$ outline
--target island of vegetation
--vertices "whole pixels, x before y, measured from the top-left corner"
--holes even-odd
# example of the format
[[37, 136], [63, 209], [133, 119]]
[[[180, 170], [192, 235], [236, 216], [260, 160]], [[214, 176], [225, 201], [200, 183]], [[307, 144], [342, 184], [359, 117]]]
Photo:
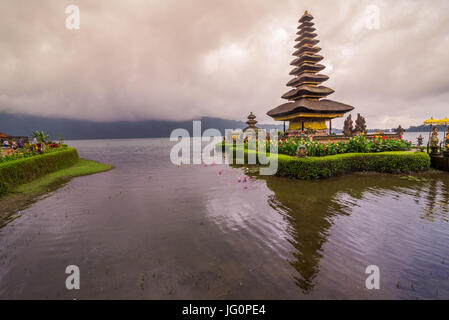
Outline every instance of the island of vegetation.
[[[428, 170], [431, 164], [430, 156], [421, 149], [414, 153], [412, 142], [402, 139], [403, 130], [401, 126], [396, 129], [394, 134], [379, 132], [368, 134], [365, 118], [358, 113], [354, 128], [353, 121], [350, 114], [344, 122], [343, 134], [337, 136], [332, 130], [332, 120], [352, 111], [355, 107], [325, 98], [335, 91], [321, 84], [330, 78], [320, 73], [326, 67], [318, 62], [323, 61], [323, 56], [316, 54], [322, 49], [316, 46], [320, 42], [316, 38], [313, 16], [306, 11], [299, 20], [294, 56], [296, 57], [291, 63], [295, 68], [289, 73], [295, 77], [286, 85], [293, 88], [282, 96], [287, 102], [266, 113], [275, 120], [284, 122], [284, 132], [275, 137], [260, 137], [260, 130], [248, 130], [254, 128], [248, 127], [246, 131], [225, 140], [221, 145], [222, 149], [235, 154], [244, 154], [246, 158], [251, 153], [266, 152], [269, 157], [276, 156], [278, 163], [277, 175], [305, 179], [325, 178], [345, 173], [365, 171], [388, 173], [408, 173]], [[254, 125], [255, 116], [251, 113], [251, 124]], [[285, 130], [285, 121], [289, 121], [289, 128]], [[330, 123], [328, 128], [326, 122]]]
[[18, 216], [21, 210], [42, 195], [57, 188], [75, 177], [87, 175], [110, 170], [113, 166], [80, 158], [76, 149], [68, 147], [61, 138], [58, 142], [50, 141], [44, 132], [37, 131], [33, 133], [34, 139], [33, 143], [28, 143], [28, 137], [10, 137], [6, 135], [1, 138], [0, 177], [0, 227]]
[[[346, 173], [359, 172], [400, 173], [422, 172], [430, 168], [430, 156], [425, 152], [414, 151], [411, 141], [378, 135], [373, 139], [366, 138], [364, 134], [350, 138], [346, 141], [330, 141], [325, 143], [297, 137], [282, 138], [278, 141], [267, 139], [263, 146], [259, 146], [259, 140], [255, 144], [255, 149], [250, 147], [251, 143], [251, 136], [245, 138], [243, 144], [233, 144], [221, 143], [223, 152], [233, 152], [233, 159], [237, 158], [238, 150], [243, 149], [246, 164], [248, 153], [266, 152], [268, 157], [277, 156], [278, 168], [276, 175], [301, 179], [316, 179], [325, 178]], [[274, 147], [278, 148], [276, 154], [271, 154], [270, 150]], [[300, 150], [304, 150], [301, 156]]]

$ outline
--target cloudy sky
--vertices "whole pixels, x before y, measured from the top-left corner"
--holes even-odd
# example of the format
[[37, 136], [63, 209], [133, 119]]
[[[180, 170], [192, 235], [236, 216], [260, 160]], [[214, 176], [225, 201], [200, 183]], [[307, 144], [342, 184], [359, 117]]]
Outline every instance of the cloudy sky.
[[[184, 120], [206, 116], [243, 120], [251, 110], [260, 122], [270, 123], [267, 111], [283, 102], [280, 96], [289, 89], [284, 85], [291, 79], [290, 72], [297, 21], [306, 8], [313, 16], [326, 68], [323, 72], [331, 77], [325, 84], [336, 92], [328, 98], [354, 106], [366, 119], [370, 128], [416, 125], [429, 116], [442, 118], [449, 115], [449, 0], [326, 1], [270, 0], [0, 0], [0, 111], [103, 121], [145, 119]], [[80, 30], [66, 29], [66, 6], [76, 4], [80, 10]], [[375, 15], [376, 9], [379, 14], [377, 29]]]

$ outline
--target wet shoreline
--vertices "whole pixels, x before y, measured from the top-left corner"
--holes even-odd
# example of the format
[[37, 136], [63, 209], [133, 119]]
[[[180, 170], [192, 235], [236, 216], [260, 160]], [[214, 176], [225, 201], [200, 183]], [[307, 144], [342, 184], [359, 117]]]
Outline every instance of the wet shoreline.
[[88, 175], [103, 172], [112, 169], [112, 166], [97, 164], [98, 168], [94, 168], [89, 170], [82, 170], [77, 173], [72, 172], [72, 169], [82, 164], [94, 163], [84, 159], [81, 159], [71, 167], [59, 170], [25, 184], [17, 186], [12, 190], [0, 198], [0, 228], [5, 226], [14, 219], [19, 218], [22, 213], [22, 211], [34, 203], [48, 196], [53, 192], [67, 184], [70, 180], [79, 176]]

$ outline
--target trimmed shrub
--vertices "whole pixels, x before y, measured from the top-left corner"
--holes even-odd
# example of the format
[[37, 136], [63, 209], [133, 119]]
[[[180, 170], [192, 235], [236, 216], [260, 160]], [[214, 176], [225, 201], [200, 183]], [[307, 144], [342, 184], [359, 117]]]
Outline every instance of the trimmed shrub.
[[[424, 171], [430, 169], [430, 157], [427, 153], [421, 152], [407, 152], [396, 151], [392, 152], [368, 153], [351, 153], [320, 157], [298, 158], [280, 154], [278, 156], [278, 169], [276, 175], [308, 180], [313, 179], [326, 178], [346, 173], [368, 171], [384, 173], [404, 173]], [[245, 149], [245, 163], [246, 163], [248, 151]]]
[[8, 190], [8, 184], [2, 181], [0, 181], [0, 195], [1, 195], [7, 192]]
[[325, 178], [345, 173], [369, 171], [385, 173], [403, 173], [423, 171], [430, 169], [430, 156], [426, 153], [398, 152], [383, 152], [381, 153], [351, 153], [324, 157], [308, 158], [300, 158], [280, 156], [278, 160], [279, 161], [277, 175], [282, 176], [293, 177], [301, 179], [312, 179]]
[[26, 183], [52, 172], [66, 168], [76, 163], [79, 159], [79, 157], [76, 149], [72, 148], [65, 148], [60, 151], [53, 152], [3, 163], [0, 164], [0, 196], [15, 186]]

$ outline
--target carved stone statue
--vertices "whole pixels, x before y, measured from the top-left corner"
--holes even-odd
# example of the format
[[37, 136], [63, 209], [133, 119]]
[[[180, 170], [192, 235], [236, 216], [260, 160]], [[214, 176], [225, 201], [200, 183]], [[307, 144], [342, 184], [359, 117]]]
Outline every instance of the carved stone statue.
[[303, 144], [299, 144], [296, 151], [296, 157], [302, 158], [306, 158], [308, 154], [307, 151], [306, 146]]
[[366, 133], [366, 123], [365, 118], [358, 113], [357, 116], [357, 118], [355, 122], [355, 127], [354, 132], [355, 134]]
[[417, 139], [418, 143], [417, 144], [418, 150], [419, 152], [423, 152], [423, 146], [422, 148], [424, 138], [423, 137], [421, 134]]
[[443, 154], [445, 157], [449, 157], [449, 129], [448, 131], [445, 138], [445, 147], [444, 149]]
[[344, 129], [343, 129], [345, 137], [346, 136], [352, 136], [353, 134], [353, 123], [351, 115], [348, 115], [348, 116], [344, 122]]
[[395, 129], [395, 131], [398, 135], [402, 137], [403, 134], [405, 130], [403, 129], [401, 125], [399, 125], [398, 128]]
[[437, 154], [438, 152], [438, 146], [439, 140], [438, 135], [437, 126], [434, 126], [432, 132], [430, 140], [430, 146], [432, 155], [433, 154]]

